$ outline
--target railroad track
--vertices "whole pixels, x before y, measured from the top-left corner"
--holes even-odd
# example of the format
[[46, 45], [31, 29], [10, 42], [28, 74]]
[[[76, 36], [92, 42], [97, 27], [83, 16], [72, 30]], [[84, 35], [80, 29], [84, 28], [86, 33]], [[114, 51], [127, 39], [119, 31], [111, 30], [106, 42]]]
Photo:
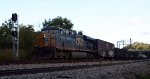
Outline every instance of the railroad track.
[[137, 61], [123, 62], [117, 63], [113, 63], [113, 61], [106, 63], [104, 65], [104, 63], [89, 65], [81, 65], [71, 66], [67, 66], [53, 67], [39, 68], [25, 69], [10, 70], [0, 70], [0, 76], [4, 76], [15, 75], [30, 74], [43, 73], [49, 72], [62, 71], [68, 70], [79, 69], [87, 68], [96, 67], [102, 67], [107, 66], [118, 65], [127, 64], [141, 62], [150, 61], [148, 60], [139, 60]]
[[[3, 65], [13, 65], [26, 64], [37, 64], [46, 63], [44, 64], [49, 63], [72, 63], [85, 62], [98, 62], [107, 61], [105, 60], [93, 59], [94, 60], [86, 59], [71, 59], [69, 60], [65, 59], [67, 60], [57, 59], [52, 59], [48, 60], [24, 60], [14, 61], [16, 60], [10, 61], [4, 61], [0, 62], [0, 66]], [[130, 61], [130, 60], [106, 60], [108, 61]], [[131, 60], [131, 62], [132, 61], [134, 60]]]
[[74, 63], [79, 62], [99, 62], [103, 60], [93, 59], [94, 60], [86, 59], [71, 59], [69, 60], [65, 59], [67, 60], [59, 59], [50, 59], [48, 60], [24, 60], [14, 61], [16, 60], [12, 61], [6, 61], [0, 62], [0, 66], [3, 65], [7, 65], [20, 64], [35, 64], [48, 63], [69, 63], [76, 62]]

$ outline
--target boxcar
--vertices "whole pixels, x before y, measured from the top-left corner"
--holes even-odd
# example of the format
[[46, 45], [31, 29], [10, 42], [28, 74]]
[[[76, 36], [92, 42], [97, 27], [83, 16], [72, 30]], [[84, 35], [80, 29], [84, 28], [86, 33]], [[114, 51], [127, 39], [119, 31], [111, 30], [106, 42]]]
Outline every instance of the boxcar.
[[115, 56], [114, 47], [115, 49], [114, 44], [108, 42], [98, 39], [97, 40], [97, 52], [100, 57], [105, 58], [109, 58], [107, 59], [112, 58]]

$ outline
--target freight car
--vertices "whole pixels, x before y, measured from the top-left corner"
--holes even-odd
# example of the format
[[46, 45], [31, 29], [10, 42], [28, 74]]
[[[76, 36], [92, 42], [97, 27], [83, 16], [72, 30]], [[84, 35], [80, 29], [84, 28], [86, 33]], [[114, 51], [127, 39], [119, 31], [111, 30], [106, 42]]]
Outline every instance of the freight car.
[[148, 57], [145, 55], [141, 54], [141, 52], [137, 51], [128, 51], [123, 49], [115, 48], [114, 51], [115, 49], [115, 54], [114, 59], [121, 60], [135, 59], [146, 59]]
[[36, 55], [35, 57], [39, 59], [43, 59], [58, 58], [70, 59], [71, 58], [80, 58], [97, 59], [125, 59], [134, 58], [138, 58], [138, 56], [135, 52], [131, 52], [124, 50], [116, 48], [115, 48], [114, 44], [103, 40], [92, 38], [86, 35], [84, 35], [80, 34], [75, 32], [77, 31], [67, 30], [60, 28], [52, 26], [48, 26], [42, 29], [40, 34], [38, 34], [35, 44], [36, 48]]
[[97, 47], [97, 53], [100, 55], [98, 56], [104, 59], [112, 59], [115, 55], [114, 48], [115, 48], [114, 44], [107, 42], [103, 40], [98, 39], [96, 40], [97, 42], [96, 41]]
[[129, 58], [130, 57], [130, 53], [126, 50], [121, 49], [117, 48], [113, 49], [115, 50], [115, 57], [113, 58], [118, 59], [124, 60]]

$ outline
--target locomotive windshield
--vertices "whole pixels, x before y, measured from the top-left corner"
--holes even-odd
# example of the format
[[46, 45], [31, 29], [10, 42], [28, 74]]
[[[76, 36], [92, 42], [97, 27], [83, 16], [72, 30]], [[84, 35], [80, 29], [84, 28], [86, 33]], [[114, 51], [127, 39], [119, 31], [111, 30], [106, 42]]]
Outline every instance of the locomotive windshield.
[[59, 32], [59, 29], [56, 27], [52, 26], [48, 26], [44, 28], [41, 30], [41, 31], [45, 33], [48, 33], [55, 34]]
[[54, 34], [58, 33], [58, 30], [49, 30], [49, 33]]

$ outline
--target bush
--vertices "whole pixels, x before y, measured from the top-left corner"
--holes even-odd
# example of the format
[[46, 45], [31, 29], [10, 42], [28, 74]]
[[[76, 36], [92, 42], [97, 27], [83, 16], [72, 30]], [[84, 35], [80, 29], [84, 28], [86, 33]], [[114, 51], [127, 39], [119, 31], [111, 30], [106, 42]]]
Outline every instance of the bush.
[[13, 56], [12, 49], [0, 49], [0, 62], [4, 61], [13, 60]]
[[[13, 50], [11, 49], [0, 49], [0, 62], [11, 61], [12, 61], [16, 59], [13, 57]], [[21, 49], [19, 51], [19, 60], [27, 60], [32, 58], [32, 53], [27, 52]]]
[[150, 79], [150, 74], [145, 74], [147, 75], [141, 75], [140, 74], [139, 79]]

